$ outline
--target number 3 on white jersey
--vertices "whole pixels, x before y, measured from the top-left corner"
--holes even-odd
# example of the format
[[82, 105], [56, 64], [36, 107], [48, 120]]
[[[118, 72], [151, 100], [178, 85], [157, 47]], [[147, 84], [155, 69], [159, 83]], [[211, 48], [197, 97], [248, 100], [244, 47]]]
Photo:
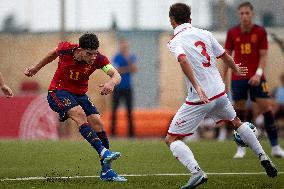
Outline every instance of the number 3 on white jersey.
[[200, 46], [202, 47], [202, 49], [201, 54], [206, 57], [207, 61], [208, 62], [202, 62], [202, 65], [205, 67], [209, 67], [211, 65], [210, 62], [210, 57], [207, 52], [206, 49], [205, 43], [201, 41], [198, 41], [193, 44], [197, 47]]

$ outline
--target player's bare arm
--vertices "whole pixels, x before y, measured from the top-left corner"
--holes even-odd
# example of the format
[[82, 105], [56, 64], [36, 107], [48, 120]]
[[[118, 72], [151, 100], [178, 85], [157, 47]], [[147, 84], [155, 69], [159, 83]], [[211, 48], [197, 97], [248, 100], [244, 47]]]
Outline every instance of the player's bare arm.
[[53, 50], [49, 52], [37, 65], [27, 68], [26, 69], [24, 73], [26, 76], [31, 77], [33, 76], [43, 67], [57, 58], [58, 56], [56, 52], [56, 50]]
[[106, 66], [110, 66], [106, 72], [106, 73], [110, 78], [110, 80], [105, 83], [100, 85], [101, 89], [100, 94], [103, 95], [107, 95], [111, 93], [112, 92], [113, 92], [115, 86], [119, 84], [121, 80], [121, 77], [117, 70], [112, 66], [111, 65], [110, 63], [109, 65]]
[[[229, 67], [227, 64], [222, 64], [222, 74], [221, 75], [224, 82], [225, 83], [228, 81]], [[232, 56], [232, 51], [226, 50], [226, 53], [231, 56]]]
[[253, 86], [258, 86], [260, 84], [262, 73], [263, 75], [263, 71], [266, 65], [267, 57], [267, 51], [266, 49], [262, 49], [259, 51], [260, 55], [259, 65], [258, 67], [255, 74], [249, 79], [249, 84]]
[[7, 98], [13, 97], [13, 93], [10, 87], [5, 84], [3, 76], [2, 75], [0, 71], [0, 87], [2, 91]]
[[[228, 65], [226, 64], [222, 64], [222, 69], [221, 76], [225, 84], [225, 90], [228, 91], [229, 91], [229, 85], [231, 84], [229, 84], [231, 80], [231, 71]], [[228, 55], [232, 56], [232, 51], [226, 50], [226, 51]]]
[[248, 68], [246, 67], [239, 66], [242, 64], [235, 64], [235, 63], [232, 57], [226, 53], [225, 53], [223, 57], [221, 58], [226, 65], [230, 68], [231, 68], [233, 72], [237, 75], [241, 76], [245, 76], [248, 72]]
[[180, 56], [178, 60], [182, 69], [182, 70], [188, 79], [189, 79], [200, 98], [200, 101], [205, 103], [209, 102], [208, 98], [204, 91], [203, 90], [197, 82], [193, 72], [192, 68], [187, 59], [186, 56]]

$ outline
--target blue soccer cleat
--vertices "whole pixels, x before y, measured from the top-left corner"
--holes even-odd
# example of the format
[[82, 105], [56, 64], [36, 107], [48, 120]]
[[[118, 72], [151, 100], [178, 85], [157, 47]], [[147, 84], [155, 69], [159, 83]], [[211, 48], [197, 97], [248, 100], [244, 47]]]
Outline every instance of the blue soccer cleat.
[[116, 172], [111, 169], [110, 169], [105, 172], [101, 171], [100, 175], [100, 179], [103, 181], [107, 181], [122, 182], [126, 182], [127, 180], [127, 179], [123, 177], [118, 175]]
[[109, 150], [107, 150], [103, 155], [102, 157], [103, 161], [104, 164], [108, 164], [112, 162], [112, 161], [117, 159], [121, 156], [120, 152], [113, 152]]

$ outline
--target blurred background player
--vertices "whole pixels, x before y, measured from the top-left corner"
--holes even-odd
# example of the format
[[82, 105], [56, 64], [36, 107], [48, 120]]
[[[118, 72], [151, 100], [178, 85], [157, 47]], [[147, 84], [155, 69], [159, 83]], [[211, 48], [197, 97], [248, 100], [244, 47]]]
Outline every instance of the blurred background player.
[[0, 73], [0, 86], [3, 93], [7, 98], [13, 97], [13, 92], [9, 86], [5, 84], [5, 82], [1, 72]]
[[64, 121], [70, 118], [75, 121], [82, 136], [88, 141], [101, 157], [101, 162], [102, 170], [100, 176], [101, 180], [106, 181], [127, 181], [124, 177], [119, 176], [111, 168], [110, 162], [120, 157], [120, 152], [111, 152], [109, 149], [109, 142], [103, 127], [103, 124], [98, 111], [93, 103], [86, 94], [88, 90], [88, 84], [89, 76], [97, 69], [101, 69], [111, 78], [105, 83], [100, 85], [101, 89], [99, 94], [104, 95], [109, 95], [113, 90], [115, 85], [119, 83], [121, 79], [119, 74], [115, 68], [110, 63], [107, 57], [102, 54], [98, 51], [99, 43], [97, 36], [91, 33], [86, 33], [79, 38], [79, 44], [73, 44], [69, 42], [61, 42], [56, 49], [52, 50], [36, 65], [26, 69], [25, 75], [31, 77], [37, 73], [40, 69], [57, 58], [59, 57], [58, 67], [50, 84], [47, 98], [51, 109], [59, 114], [60, 121]]
[[275, 100], [277, 104], [277, 108], [275, 118], [278, 119], [284, 119], [284, 73], [282, 73], [280, 77], [280, 85], [276, 88], [275, 89], [273, 93]]
[[130, 50], [129, 43], [125, 38], [121, 38], [120, 40], [119, 38], [119, 50], [112, 60], [115, 67], [117, 69], [121, 76], [121, 81], [114, 89], [112, 103], [112, 117], [111, 132], [112, 136], [116, 136], [115, 129], [116, 131], [117, 110], [121, 101], [121, 100], [125, 100], [126, 108], [127, 108], [128, 126], [128, 134], [129, 138], [134, 136], [134, 131], [132, 111], [133, 107], [133, 84], [132, 75], [137, 72], [137, 66], [136, 64], [137, 60], [136, 55], [131, 53]]
[[165, 141], [174, 155], [192, 174], [187, 184], [182, 187], [182, 189], [194, 188], [208, 180], [207, 176], [202, 170], [195, 159], [193, 154], [189, 147], [182, 141], [184, 137], [192, 135], [205, 117], [211, 118], [216, 122], [224, 120], [235, 129], [245, 142], [259, 158], [269, 177], [274, 177], [277, 175], [277, 171], [271, 161], [265, 153], [261, 145], [252, 131], [249, 127], [247, 122], [243, 123], [236, 115], [236, 113], [227, 96], [225, 91], [225, 87], [216, 64], [216, 59], [221, 58], [233, 71], [237, 75], [247, 75], [247, 67], [241, 67], [235, 63], [232, 57], [226, 53], [224, 49], [217, 41], [213, 35], [208, 31], [192, 27], [190, 18], [191, 10], [188, 5], [181, 3], [176, 3], [171, 6], [169, 12], [170, 22], [174, 30], [174, 37], [168, 43], [168, 48], [175, 56], [185, 76], [188, 94], [185, 103], [179, 109], [175, 115], [170, 125]]
[[[248, 2], [239, 4], [238, 11], [240, 19], [240, 24], [228, 30], [225, 46], [226, 51], [231, 55], [234, 51], [234, 59], [237, 64], [248, 67], [248, 74], [245, 76], [239, 76], [232, 74], [231, 80], [232, 97], [238, 117], [242, 120], [246, 120], [246, 103], [249, 94], [251, 100], [256, 103], [264, 118], [265, 128], [272, 148], [271, 155], [274, 157], [279, 157], [284, 158], [284, 152], [278, 143], [278, 135], [274, 117], [272, 110], [273, 103], [264, 74], [264, 70], [267, 62], [267, 53], [268, 47], [267, 34], [264, 28], [253, 23], [253, 19], [254, 13], [252, 4]], [[243, 158], [246, 153], [245, 147], [238, 147], [237, 151], [233, 158]], [[227, 78], [228, 66], [225, 65], [224, 70], [224, 78]]]

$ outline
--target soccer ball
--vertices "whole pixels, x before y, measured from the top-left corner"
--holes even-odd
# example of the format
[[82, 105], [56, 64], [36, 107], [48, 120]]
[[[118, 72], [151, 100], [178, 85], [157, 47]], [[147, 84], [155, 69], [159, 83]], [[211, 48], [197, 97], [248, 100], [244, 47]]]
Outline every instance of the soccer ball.
[[[234, 132], [233, 136], [234, 140], [238, 146], [247, 147], [249, 146], [243, 141], [238, 133], [234, 130]], [[251, 123], [247, 122], [244, 123], [251, 128], [257, 139], [258, 138], [258, 134], [259, 136], [257, 128]]]

